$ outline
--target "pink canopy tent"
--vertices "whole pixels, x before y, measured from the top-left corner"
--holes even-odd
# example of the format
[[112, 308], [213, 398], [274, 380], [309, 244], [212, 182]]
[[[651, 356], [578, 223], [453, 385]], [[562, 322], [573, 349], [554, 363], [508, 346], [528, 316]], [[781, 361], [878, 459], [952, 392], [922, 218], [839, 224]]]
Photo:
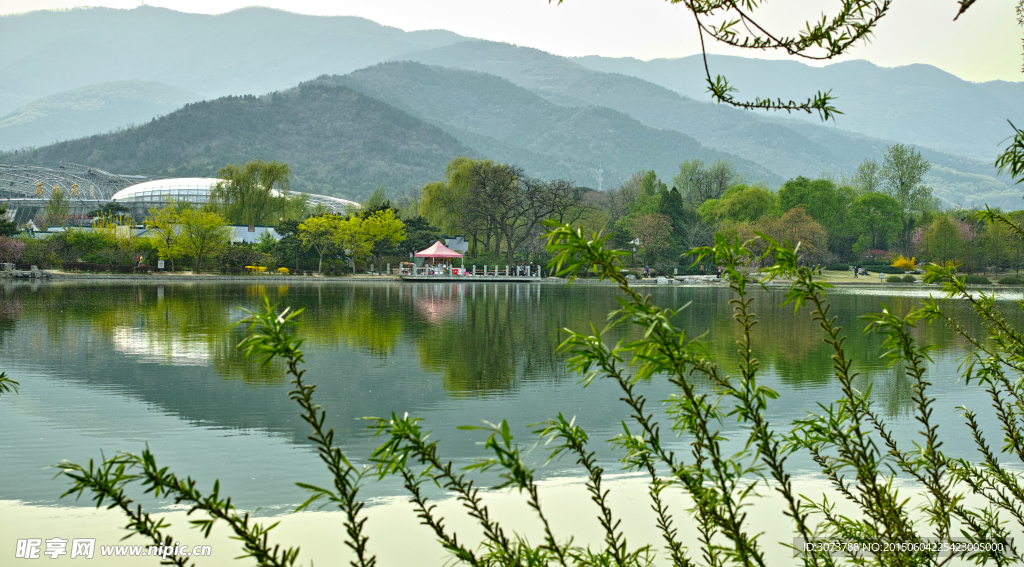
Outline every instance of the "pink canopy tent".
[[414, 257], [451, 259], [456, 258], [463, 258], [462, 254], [448, 248], [438, 240], [437, 242], [426, 249], [416, 253]]
[[[426, 249], [419, 252], [415, 253], [415, 257], [431, 259], [432, 263], [439, 259], [444, 261], [444, 266], [450, 266], [449, 261], [456, 258], [463, 258], [462, 254], [448, 248], [438, 240], [437, 242]], [[451, 270], [457, 274], [460, 270], [456, 269], [452, 267]], [[445, 270], [450, 269], [446, 267]], [[431, 268], [431, 274], [433, 273]]]

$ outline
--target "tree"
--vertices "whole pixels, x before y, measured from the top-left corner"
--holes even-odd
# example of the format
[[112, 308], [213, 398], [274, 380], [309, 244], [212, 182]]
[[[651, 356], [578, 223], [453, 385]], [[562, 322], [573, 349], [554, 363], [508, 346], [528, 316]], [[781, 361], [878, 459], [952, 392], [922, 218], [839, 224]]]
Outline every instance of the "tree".
[[658, 260], [662, 254], [671, 248], [672, 222], [667, 216], [655, 213], [648, 213], [634, 216], [629, 219], [627, 228], [631, 237], [637, 241], [637, 245], [643, 256], [645, 265], [650, 265]]
[[301, 221], [288, 219], [281, 222], [274, 229], [280, 237], [275, 246], [274, 251], [277, 257], [276, 260], [279, 265], [285, 265], [294, 260], [294, 268], [297, 272], [301, 270], [300, 263], [300, 255], [303, 251], [303, 244], [297, 236], [298, 231], [298, 227]]
[[623, 218], [632, 212], [632, 204], [642, 192], [642, 182], [645, 172], [639, 171], [634, 173], [631, 177], [618, 187], [607, 192], [607, 207], [609, 214], [609, 225], [614, 226]]
[[651, 170], [645, 173], [641, 181], [641, 190], [644, 195], [652, 196], [657, 192], [658, 186], [660, 183], [655, 172]]
[[819, 179], [811, 180], [800, 176], [785, 183], [780, 189], [778, 195], [779, 210], [788, 211], [798, 206], [802, 206], [808, 215], [822, 225], [830, 234], [836, 232], [843, 223], [845, 214], [856, 196], [850, 188], [837, 186], [833, 181], [826, 179]]
[[377, 186], [366, 201], [362, 205], [363, 209], [366, 210], [378, 208], [386, 206], [390, 207], [390, 201], [387, 197], [385, 187], [381, 186]]
[[922, 212], [931, 204], [931, 189], [922, 184], [923, 177], [930, 168], [930, 163], [923, 159], [920, 153], [913, 148], [902, 144], [897, 144], [888, 148], [882, 169], [883, 183], [883, 192], [897, 201], [901, 209], [901, 221], [900, 246], [903, 252], [909, 252], [910, 241], [915, 225], [915, 214]]
[[777, 195], [766, 187], [757, 185], [738, 184], [730, 187], [720, 199], [707, 200], [701, 207], [702, 215], [708, 223], [719, 220], [727, 220], [737, 222], [753, 222], [766, 215], [778, 215]]
[[[470, 207], [471, 186], [471, 172], [477, 162], [465, 156], [460, 156], [449, 163], [446, 169], [446, 182], [428, 183], [423, 187], [419, 211], [432, 224], [440, 229], [443, 233], [451, 235], [466, 235], [471, 241], [470, 255], [477, 255], [478, 237], [487, 232], [485, 247], [489, 244], [491, 230], [485, 217], [481, 216], [481, 211]], [[493, 162], [485, 161], [480, 164], [490, 164]]]
[[943, 266], [948, 261], [960, 259], [964, 243], [955, 221], [946, 215], [939, 215], [928, 227], [924, 234], [924, 251], [932, 262]]
[[860, 195], [881, 191], [884, 180], [880, 166], [875, 160], [869, 159], [865, 159], [859, 166], [852, 180], [855, 188]]
[[336, 246], [347, 253], [351, 257], [352, 261], [353, 273], [355, 273], [355, 264], [356, 260], [361, 260], [368, 257], [371, 253], [372, 249], [372, 243], [362, 225], [367, 222], [356, 216], [352, 216], [339, 222], [334, 235]]
[[145, 223], [147, 234], [157, 250], [158, 258], [170, 262], [172, 272], [174, 269], [174, 260], [181, 255], [176, 245], [176, 237], [180, 232], [180, 215], [184, 211], [192, 208], [190, 203], [183, 202], [169, 204], [159, 209], [155, 207], [149, 209]]
[[815, 263], [825, 262], [828, 251], [828, 234], [824, 227], [808, 215], [802, 206], [798, 205], [784, 214], [781, 218], [763, 217], [754, 227], [761, 232], [781, 243], [787, 243], [793, 246], [799, 245], [799, 254], [804, 261]]
[[499, 255], [504, 242], [507, 264], [514, 264], [514, 257], [518, 248], [529, 238], [539, 238], [541, 222], [560, 208], [565, 202], [563, 197], [572, 196], [571, 185], [563, 182], [549, 182], [526, 178], [522, 169], [517, 166], [484, 161], [474, 163], [469, 171], [470, 188], [465, 203], [469, 215], [479, 221], [498, 237], [494, 251]]
[[175, 238], [175, 248], [180, 256], [193, 259], [193, 273], [200, 273], [203, 261], [217, 254], [230, 243], [231, 230], [227, 225], [227, 221], [220, 215], [214, 212], [194, 209], [189, 208], [181, 212], [179, 216], [179, 223], [180, 231]]
[[1001, 223], [995, 222], [989, 222], [984, 225], [984, 230], [976, 240], [978, 255], [984, 267], [993, 266], [999, 269], [1006, 265], [1011, 253], [1011, 236], [1014, 236], [1008, 227]]
[[442, 236], [436, 227], [432, 226], [426, 218], [422, 216], [416, 216], [403, 221], [406, 231], [406, 239], [400, 244], [401, 250], [404, 254], [413, 254], [428, 247], [435, 242], [441, 239]]
[[385, 252], [394, 248], [406, 239], [405, 226], [401, 220], [396, 217], [394, 209], [389, 208], [374, 212], [363, 218], [362, 229], [369, 244], [371, 253], [375, 259], [378, 269], [382, 266], [382, 258]]
[[260, 158], [240, 166], [229, 164], [219, 170], [216, 175], [222, 180], [215, 184], [211, 192], [211, 204], [231, 222], [240, 225], [254, 225], [265, 226], [269, 221], [274, 222], [278, 221], [277, 215], [287, 209], [290, 169], [287, 164], [275, 161], [265, 162]]
[[658, 213], [666, 216], [672, 221], [674, 229], [689, 223], [695, 220], [693, 213], [686, 208], [681, 195], [676, 187], [673, 187], [661, 196], [658, 209]]
[[719, 160], [708, 168], [701, 160], [684, 161], [679, 167], [680, 171], [672, 180], [673, 186], [679, 188], [684, 201], [695, 209], [709, 199], [719, 199], [731, 185], [735, 184], [738, 178], [738, 174], [732, 164], [723, 160]]
[[0, 234], [0, 263], [17, 263], [22, 257], [25, 247], [25, 243], [17, 239], [10, 238]]
[[323, 216], [310, 217], [297, 226], [297, 236], [305, 248], [313, 248], [319, 256], [318, 267], [318, 274], [322, 274], [322, 267], [324, 256], [336, 250], [339, 245], [338, 240], [338, 232], [342, 219], [336, 215], [321, 215]]
[[68, 216], [70, 209], [70, 201], [68, 195], [62, 190], [59, 187], [55, 186], [45, 206], [44, 213], [44, 223], [48, 226], [63, 226]]
[[882, 193], [870, 192], [864, 194], [853, 202], [848, 213], [849, 223], [860, 236], [856, 245], [856, 251], [887, 249], [889, 242], [898, 235], [902, 227], [901, 222], [901, 211], [898, 201]]
[[18, 233], [19, 231], [16, 224], [13, 220], [8, 218], [8, 211], [5, 205], [0, 205], [0, 236], [12, 236]]

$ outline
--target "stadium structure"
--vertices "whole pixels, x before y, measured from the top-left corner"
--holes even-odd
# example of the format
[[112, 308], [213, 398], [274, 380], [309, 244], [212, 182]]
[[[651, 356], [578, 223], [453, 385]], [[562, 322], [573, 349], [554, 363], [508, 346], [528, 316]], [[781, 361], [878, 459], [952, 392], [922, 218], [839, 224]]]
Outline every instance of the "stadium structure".
[[[158, 178], [149, 176], [114, 174], [96, 168], [62, 162], [57, 168], [0, 164], [0, 204], [6, 205], [10, 219], [21, 225], [43, 214], [47, 202], [55, 191], [63, 191], [69, 198], [69, 224], [80, 224], [88, 222], [90, 213], [109, 203], [119, 203], [129, 208], [136, 222], [141, 222], [150, 208], [163, 206], [171, 202], [185, 201], [196, 204], [208, 203], [212, 188], [220, 180], [212, 178]], [[290, 195], [305, 196], [312, 207], [321, 206], [332, 212], [341, 213], [359, 205], [351, 201], [327, 196], [292, 191]]]

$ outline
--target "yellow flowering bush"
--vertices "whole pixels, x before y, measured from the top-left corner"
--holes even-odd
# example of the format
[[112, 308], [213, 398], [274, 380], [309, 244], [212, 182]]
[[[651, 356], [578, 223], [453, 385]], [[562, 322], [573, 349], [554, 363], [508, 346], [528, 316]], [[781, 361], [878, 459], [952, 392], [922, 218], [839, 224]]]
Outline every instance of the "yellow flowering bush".
[[905, 271], [912, 271], [916, 269], [916, 257], [906, 258], [901, 254], [892, 262], [891, 266], [899, 268]]

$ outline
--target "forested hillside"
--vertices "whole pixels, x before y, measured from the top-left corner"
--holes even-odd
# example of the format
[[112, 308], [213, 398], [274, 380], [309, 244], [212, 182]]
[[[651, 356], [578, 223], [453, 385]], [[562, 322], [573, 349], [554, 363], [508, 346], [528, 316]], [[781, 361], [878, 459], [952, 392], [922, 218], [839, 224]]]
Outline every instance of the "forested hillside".
[[675, 131], [651, 128], [615, 110], [590, 106], [581, 108], [555, 105], [542, 97], [495, 75], [403, 62], [373, 66], [342, 77], [323, 77], [318, 80], [336, 84], [345, 84], [396, 106], [439, 126], [492, 159], [522, 165], [531, 175], [550, 178], [570, 178], [585, 186], [598, 187], [598, 170], [606, 187], [616, 185], [631, 177], [640, 164], [667, 179], [675, 175], [681, 162], [696, 159], [710, 162], [728, 160], [751, 181], [764, 181], [775, 187], [785, 181], [770, 170], [736, 155], [707, 148], [688, 136]]
[[437, 178], [452, 158], [473, 152], [447, 133], [389, 105], [342, 86], [306, 84], [295, 89], [262, 97], [227, 97], [211, 101], [195, 103], [145, 125], [123, 131], [61, 143], [29, 151], [0, 154], [0, 161], [10, 163], [55, 164], [63, 160], [97, 167], [108, 171], [170, 176], [211, 176], [227, 163], [241, 163], [260, 157], [289, 163], [292, 173], [292, 189], [356, 199], [366, 198], [378, 184], [403, 192]]

